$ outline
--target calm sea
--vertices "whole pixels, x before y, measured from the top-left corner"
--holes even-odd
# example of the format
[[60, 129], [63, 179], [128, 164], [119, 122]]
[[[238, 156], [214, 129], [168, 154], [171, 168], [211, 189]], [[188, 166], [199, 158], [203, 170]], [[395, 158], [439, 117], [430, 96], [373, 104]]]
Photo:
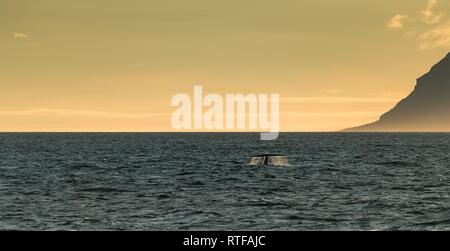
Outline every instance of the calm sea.
[[[450, 230], [450, 134], [412, 134], [284, 133], [277, 141], [261, 142], [258, 134], [205, 133], [201, 134], [116, 133], [106, 134], [0, 134], [0, 229], [17, 230]], [[251, 167], [246, 164], [252, 154], [278, 153], [289, 155], [290, 167]]]

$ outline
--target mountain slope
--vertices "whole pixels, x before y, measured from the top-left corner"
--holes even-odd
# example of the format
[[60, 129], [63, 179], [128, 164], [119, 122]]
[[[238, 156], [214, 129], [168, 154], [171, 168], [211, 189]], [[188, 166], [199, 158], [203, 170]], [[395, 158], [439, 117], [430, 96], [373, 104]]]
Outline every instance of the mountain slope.
[[398, 103], [393, 109], [381, 116], [379, 120], [376, 122], [358, 127], [347, 129], [344, 131], [379, 132], [393, 131], [391, 132], [404, 131], [409, 132], [414, 131], [418, 132], [441, 131], [450, 132], [450, 53], [431, 69], [430, 72], [418, 79], [415, 89], [409, 96]]

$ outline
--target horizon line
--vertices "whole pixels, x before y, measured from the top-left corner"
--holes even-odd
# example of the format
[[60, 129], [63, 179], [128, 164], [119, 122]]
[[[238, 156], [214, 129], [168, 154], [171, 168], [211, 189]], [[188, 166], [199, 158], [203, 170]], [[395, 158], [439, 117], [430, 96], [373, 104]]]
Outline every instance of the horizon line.
[[[141, 134], [161, 133], [168, 134], [228, 134], [239, 133], [254, 134], [265, 133], [263, 132], [241, 131], [176, 131], [178, 132], [172, 131], [0, 131], [0, 134], [16, 134], [20, 133], [27, 134], [59, 134], [71, 134], [69, 133], [78, 134], [82, 133], [87, 134], [114, 134], [118, 133], [129, 134], [134, 134], [132, 133]], [[280, 131], [279, 134], [286, 133], [341, 133], [345, 134], [354, 133], [450, 133], [450, 131], [347, 131], [340, 130], [336, 131]]]

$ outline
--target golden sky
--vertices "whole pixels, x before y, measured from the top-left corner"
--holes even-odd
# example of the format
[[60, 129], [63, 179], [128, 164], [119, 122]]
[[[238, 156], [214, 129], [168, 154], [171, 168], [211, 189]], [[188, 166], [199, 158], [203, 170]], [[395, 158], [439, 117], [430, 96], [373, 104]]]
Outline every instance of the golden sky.
[[172, 96], [178, 93], [192, 93], [194, 85], [202, 85], [206, 93], [279, 93], [281, 98], [281, 130], [286, 131], [333, 131], [374, 121], [413, 89], [417, 78], [424, 74], [447, 53], [450, 47], [450, 1], [436, 0], [326, 0], [305, 1], [301, 0], [232, 0], [222, 1], [200, 0], [181, 1], [161, 0], [129, 0], [125, 1], [93, 0], [66, 1], [54, 0], [27, 1], [23, 0], [0, 0], [0, 131], [171, 131], [170, 115], [175, 109], [170, 104]]

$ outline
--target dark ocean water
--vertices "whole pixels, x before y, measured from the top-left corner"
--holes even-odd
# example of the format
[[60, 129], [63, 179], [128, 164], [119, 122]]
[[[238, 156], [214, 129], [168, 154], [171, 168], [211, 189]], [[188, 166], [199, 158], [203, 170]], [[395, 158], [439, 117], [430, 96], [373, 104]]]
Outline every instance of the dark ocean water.
[[[260, 142], [257, 134], [0, 134], [0, 229], [21, 230], [450, 230], [450, 134], [389, 134], [300, 133], [296, 134], [282, 134], [278, 140], [270, 142]], [[291, 165], [287, 167], [247, 167], [250, 155], [262, 153], [280, 153], [288, 155]]]

